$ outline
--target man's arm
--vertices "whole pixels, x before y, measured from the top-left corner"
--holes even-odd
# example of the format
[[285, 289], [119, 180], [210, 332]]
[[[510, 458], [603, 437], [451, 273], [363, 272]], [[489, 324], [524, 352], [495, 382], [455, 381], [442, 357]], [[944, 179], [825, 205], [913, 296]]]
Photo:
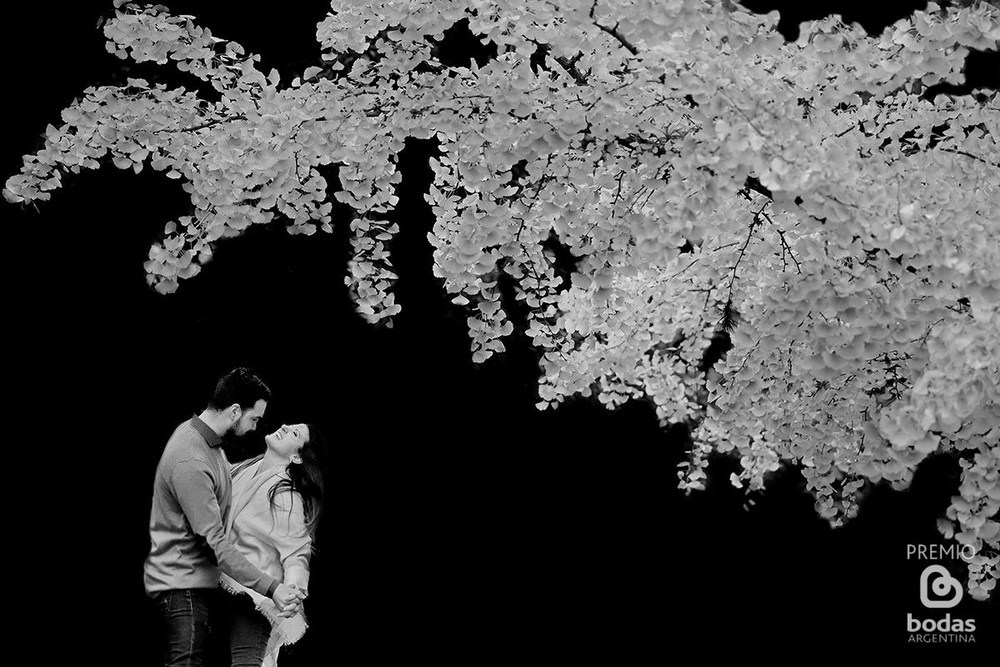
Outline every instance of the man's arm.
[[215, 555], [221, 570], [238, 582], [270, 598], [281, 582], [261, 571], [246, 559], [235, 547], [226, 535], [211, 475], [207, 467], [201, 461], [190, 460], [177, 463], [172, 470], [170, 479], [182, 509], [193, 531], [205, 539]]

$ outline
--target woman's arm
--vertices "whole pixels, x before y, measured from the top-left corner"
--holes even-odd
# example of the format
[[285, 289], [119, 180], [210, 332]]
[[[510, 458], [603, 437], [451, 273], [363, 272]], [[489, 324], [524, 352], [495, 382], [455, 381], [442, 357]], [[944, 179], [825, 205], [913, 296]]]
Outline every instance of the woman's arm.
[[312, 541], [306, 526], [303, 501], [298, 492], [283, 490], [275, 495], [275, 546], [278, 552], [283, 571], [283, 582], [287, 585], [295, 585], [304, 592], [307, 590], [309, 579], [309, 563], [311, 552]]

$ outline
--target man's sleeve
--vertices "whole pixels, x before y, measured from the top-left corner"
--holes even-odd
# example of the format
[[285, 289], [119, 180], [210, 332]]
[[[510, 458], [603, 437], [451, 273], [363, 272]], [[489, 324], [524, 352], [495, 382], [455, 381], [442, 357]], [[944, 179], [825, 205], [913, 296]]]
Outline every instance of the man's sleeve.
[[193, 531], [204, 538], [214, 553], [221, 570], [241, 584], [270, 598], [280, 582], [255, 567], [235, 548], [230, 539], [226, 536], [212, 478], [207, 466], [199, 461], [190, 460], [177, 463], [171, 474], [171, 481], [182, 509]]

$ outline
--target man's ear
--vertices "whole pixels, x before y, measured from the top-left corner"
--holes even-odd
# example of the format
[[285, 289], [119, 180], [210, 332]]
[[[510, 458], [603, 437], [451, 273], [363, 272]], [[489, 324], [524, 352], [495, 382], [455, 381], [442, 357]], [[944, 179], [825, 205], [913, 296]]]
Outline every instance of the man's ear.
[[230, 415], [234, 423], [240, 419], [242, 413], [242, 409], [238, 403], [235, 403], [228, 407], [226, 413]]

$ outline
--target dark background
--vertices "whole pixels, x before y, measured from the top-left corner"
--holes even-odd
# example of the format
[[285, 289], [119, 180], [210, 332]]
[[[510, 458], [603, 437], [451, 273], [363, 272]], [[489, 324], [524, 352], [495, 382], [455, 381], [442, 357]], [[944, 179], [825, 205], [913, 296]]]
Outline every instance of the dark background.
[[[536, 356], [522, 335], [512, 336], [506, 353], [479, 367], [471, 363], [464, 319], [431, 273], [430, 212], [422, 197], [430, 180], [426, 144], [415, 144], [402, 154], [400, 235], [392, 247], [403, 311], [391, 330], [368, 326], [355, 314], [343, 283], [349, 251], [345, 216], [332, 235], [289, 237], [279, 223], [219, 244], [213, 262], [172, 296], [147, 289], [142, 263], [164, 223], [188, 212], [180, 185], [148, 169], [138, 176], [108, 167], [73, 177], [37, 210], [2, 203], [9, 470], [8, 600], [21, 619], [12, 641], [26, 645], [39, 664], [56, 664], [56, 656], [83, 656], [100, 664], [153, 665], [158, 634], [142, 585], [152, 475], [163, 445], [177, 423], [201, 410], [217, 378], [235, 365], [252, 365], [276, 392], [259, 432], [232, 451], [233, 459], [263, 447], [260, 436], [286, 421], [315, 421], [333, 444], [336, 467], [307, 608], [312, 628], [281, 665], [314, 665], [349, 656], [361, 663], [403, 658], [518, 659], [643, 650], [667, 658], [683, 648], [703, 657], [852, 655], [863, 649], [903, 655], [995, 656], [1000, 643], [999, 605], [963, 601], [951, 616], [978, 619], [977, 645], [907, 646], [906, 614], [941, 617], [921, 609], [916, 586], [923, 563], [906, 559], [906, 544], [942, 544], [934, 525], [957, 488], [959, 465], [941, 456], [925, 462], [906, 493], [879, 486], [868, 493], [859, 518], [836, 532], [816, 516], [797, 471], [780, 472], [750, 511], [728, 481], [733, 462], [716, 460], [708, 491], [687, 496], [677, 490], [675, 472], [689, 445], [680, 433], [659, 430], [651, 405], [636, 402], [610, 413], [588, 398], [572, 400], [556, 411], [536, 412]], [[87, 86], [120, 81], [123, 63], [106, 53], [96, 24], [112, 5], [108, 2], [30, 4], [7, 11], [3, 51], [6, 130], [0, 171], [4, 180], [20, 168], [20, 155], [38, 149], [43, 130]], [[319, 58], [314, 29], [328, 7], [323, 1], [250, 10], [244, 2], [170, 2], [169, 7], [263, 55], [263, 72], [277, 66], [286, 80]], [[793, 38], [797, 21], [837, 9], [873, 30], [923, 3], [854, 3], [808, 3], [810, 14], [781, 24]], [[998, 61], [977, 58], [971, 74], [995, 88]], [[170, 69], [143, 66], [131, 76], [187, 83]], [[453, 45], [459, 55], [470, 47], [456, 35]]]

